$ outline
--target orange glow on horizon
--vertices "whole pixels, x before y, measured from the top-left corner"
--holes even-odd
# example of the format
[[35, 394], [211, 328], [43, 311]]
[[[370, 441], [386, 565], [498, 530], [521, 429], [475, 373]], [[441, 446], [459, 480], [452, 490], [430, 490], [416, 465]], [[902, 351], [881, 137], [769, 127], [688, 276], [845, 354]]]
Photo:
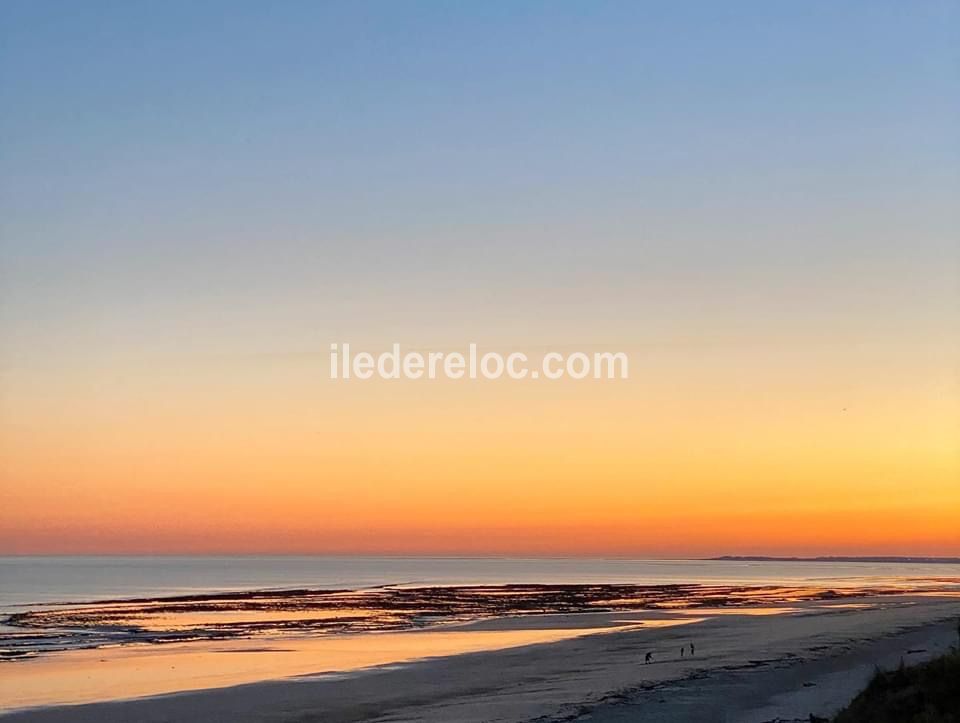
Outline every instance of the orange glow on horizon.
[[153, 387], [90, 389], [76, 381], [56, 390], [23, 390], [37, 415], [7, 422], [2, 444], [3, 502], [0, 511], [0, 550], [9, 553], [312, 553], [618, 555], [677, 557], [728, 554], [960, 554], [960, 480], [953, 401], [933, 384], [878, 396], [869, 378], [824, 389], [798, 381], [785, 391], [777, 373], [738, 378], [739, 388], [702, 374], [653, 386], [643, 377], [625, 383], [535, 385], [411, 384], [310, 385], [307, 365], [270, 378], [187, 382], [158, 373]]

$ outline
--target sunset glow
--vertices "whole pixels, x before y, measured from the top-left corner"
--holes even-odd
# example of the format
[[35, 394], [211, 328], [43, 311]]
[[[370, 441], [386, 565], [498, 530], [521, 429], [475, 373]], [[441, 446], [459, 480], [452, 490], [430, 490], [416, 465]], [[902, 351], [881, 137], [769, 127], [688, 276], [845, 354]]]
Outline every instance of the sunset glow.
[[[68, 16], [13, 2], [5, 9], [1, 99], [5, 187], [0, 216], [0, 553], [402, 553], [682, 557], [728, 554], [857, 554], [960, 555], [960, 413], [956, 197], [959, 192], [955, 42], [935, 3], [878, 10], [755, 4], [739, 11], [721, 4], [690, 10], [623, 4], [432, 7], [413, 14], [386, 3], [370, 14], [342, 3], [286, 4], [272, 13], [226, 9], [98, 8]], [[331, 379], [330, 344], [385, 350], [396, 342], [415, 350], [462, 348], [473, 342], [498, 351], [626, 352], [630, 378], [574, 381]]]

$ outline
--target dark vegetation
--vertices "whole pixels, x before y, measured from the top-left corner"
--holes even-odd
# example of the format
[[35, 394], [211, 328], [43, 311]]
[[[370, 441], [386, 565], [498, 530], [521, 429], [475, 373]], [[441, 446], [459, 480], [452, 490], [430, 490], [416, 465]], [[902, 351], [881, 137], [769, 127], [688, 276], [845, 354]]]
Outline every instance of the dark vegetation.
[[869, 684], [850, 704], [834, 718], [834, 723], [960, 723], [960, 651], [956, 650], [926, 663], [908, 667], [901, 666], [894, 671], [878, 671]]

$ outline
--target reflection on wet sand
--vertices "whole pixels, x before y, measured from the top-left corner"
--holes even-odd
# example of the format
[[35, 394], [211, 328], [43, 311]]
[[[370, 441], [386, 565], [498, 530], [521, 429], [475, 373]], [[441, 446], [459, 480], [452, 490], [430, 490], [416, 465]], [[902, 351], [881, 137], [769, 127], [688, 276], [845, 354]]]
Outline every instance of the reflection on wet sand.
[[7, 665], [0, 687], [0, 708], [14, 708], [128, 698], [241, 684], [270, 679], [340, 673], [381, 665], [402, 663], [420, 659], [552, 642], [585, 635], [647, 627], [659, 628], [698, 622], [702, 617], [671, 620], [596, 620], [593, 627], [574, 626], [563, 628], [526, 627], [515, 621], [507, 622], [505, 629], [472, 629], [469, 625], [441, 629], [310, 637], [301, 633], [224, 641], [200, 641], [159, 645], [134, 645], [94, 650], [74, 650]]
[[385, 587], [363, 590], [292, 590], [210, 594], [151, 599], [55, 605], [13, 614], [5, 622], [13, 631], [0, 634], [0, 658], [22, 658], [54, 651], [136, 643], [164, 643], [241, 638], [287, 632], [307, 632], [318, 635], [422, 629], [436, 625], [510, 615], [646, 610], [740, 610], [761, 606], [767, 609], [791, 606], [803, 601], [827, 601], [902, 592], [901, 588], [869, 589], [766, 586], [732, 586], [689, 584], [659, 585], [522, 585], [423, 587]]

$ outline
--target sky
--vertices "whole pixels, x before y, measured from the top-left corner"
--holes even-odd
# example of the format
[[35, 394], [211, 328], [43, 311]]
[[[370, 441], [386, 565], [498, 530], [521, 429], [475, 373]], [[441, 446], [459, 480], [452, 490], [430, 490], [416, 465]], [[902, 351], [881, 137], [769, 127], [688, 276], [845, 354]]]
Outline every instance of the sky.
[[[960, 2], [946, 2], [318, 2], [7, 2], [0, 3], [0, 553], [116, 553], [293, 552], [694, 556], [720, 554], [960, 554], [960, 203]], [[332, 381], [326, 364], [331, 342], [377, 351], [388, 347], [611, 350], [630, 353], [629, 381]]]

